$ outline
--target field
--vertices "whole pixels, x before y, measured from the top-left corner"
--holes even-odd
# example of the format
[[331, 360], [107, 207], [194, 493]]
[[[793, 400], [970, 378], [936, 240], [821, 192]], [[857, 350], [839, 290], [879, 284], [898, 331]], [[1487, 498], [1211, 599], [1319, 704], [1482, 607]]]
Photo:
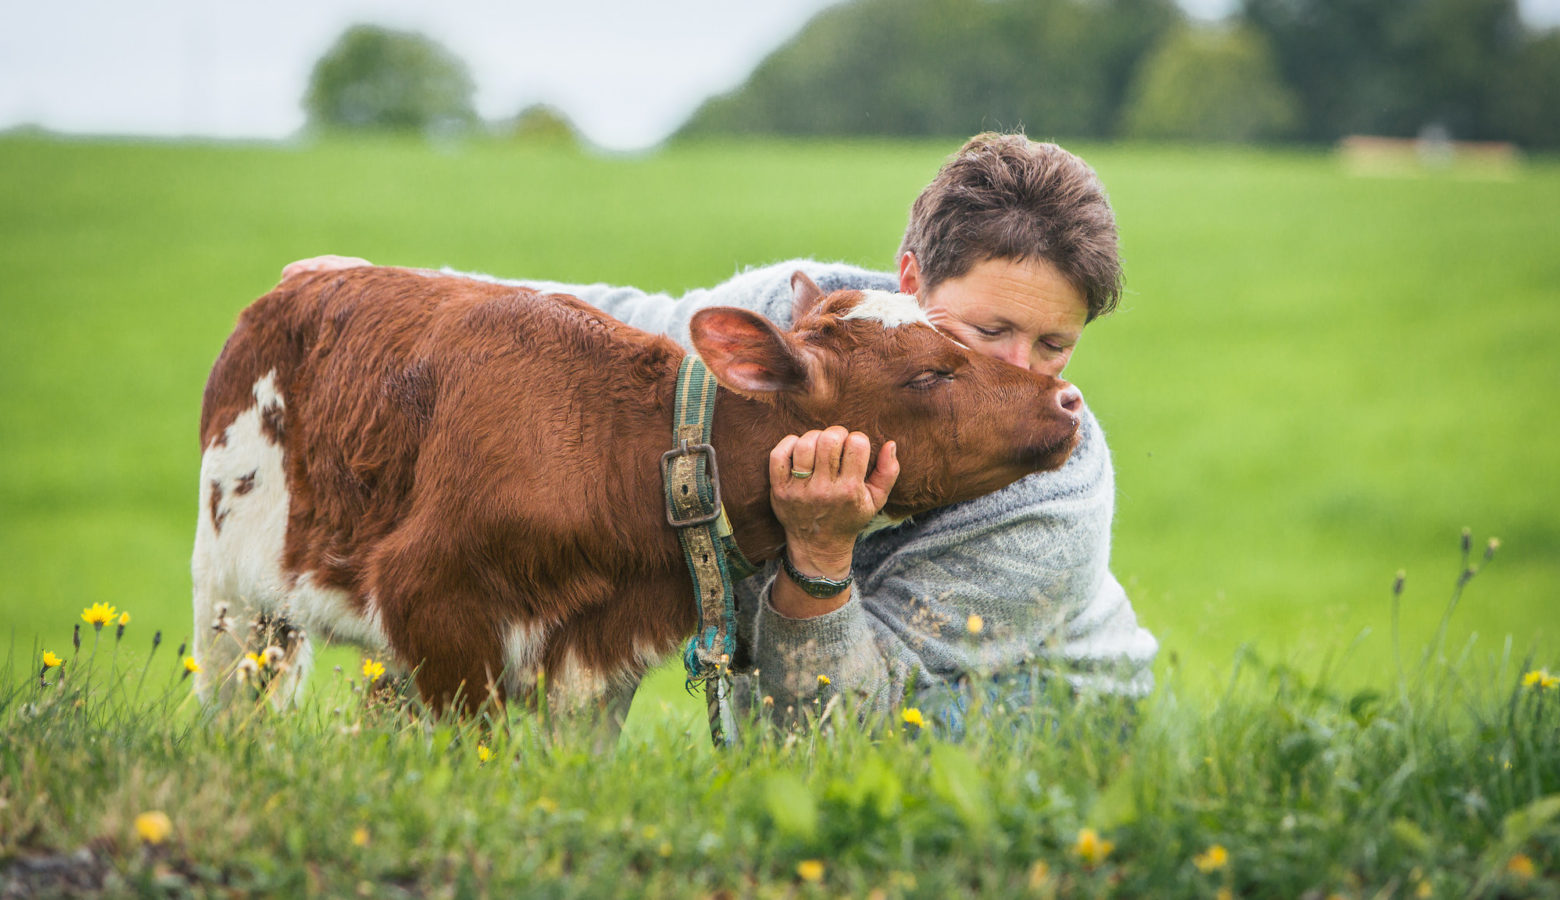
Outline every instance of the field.
[[[1483, 744], [1469, 722], [1533, 698], [1513, 686], [1522, 670], [1560, 669], [1560, 163], [1532, 159], [1514, 174], [1458, 170], [1353, 178], [1329, 154], [1197, 148], [1079, 147], [1109, 185], [1123, 234], [1130, 295], [1116, 315], [1093, 324], [1070, 370], [1109, 433], [1119, 480], [1113, 567], [1157, 634], [1161, 697], [1149, 707], [1125, 778], [1119, 749], [996, 739], [979, 775], [959, 775], [977, 754], [969, 748], [860, 738], [714, 760], [699, 749], [698, 704], [681, 696], [675, 672], [658, 678], [636, 704], [625, 749], [609, 760], [513, 738], [519, 764], [498, 807], [572, 822], [553, 847], [522, 824], [471, 811], [455, 799], [489, 795], [465, 762], [442, 782], [449, 810], [369, 797], [307, 760], [365, 752], [389, 773], [445, 773], [438, 752], [471, 736], [466, 725], [430, 739], [371, 711], [358, 723], [384, 739], [325, 752], [337, 737], [329, 711], [358, 664], [350, 649], [327, 655], [315, 701], [292, 726], [262, 721], [264, 773], [229, 769], [257, 753], [194, 730], [178, 684], [147, 688], [171, 724], [149, 730], [125, 705], [115, 681], [82, 695], [84, 712], [34, 731], [0, 687], [0, 868], [10, 856], [124, 838], [135, 809], [152, 802], [180, 807], [215, 842], [189, 858], [259, 857], [241, 838], [252, 830], [280, 863], [251, 889], [308, 884], [330, 893], [357, 882], [429, 892], [466, 836], [523, 839], [535, 870], [497, 864], [490, 877], [577, 877], [554, 885], [556, 895], [613, 893], [580, 859], [627, 868], [653, 893], [961, 888], [997, 895], [1028, 886], [1033, 871], [1015, 860], [1050, 861], [1061, 874], [1074, 831], [1109, 823], [1095, 815], [1112, 785], [1186, 776], [1181, 757], [1228, 737], [1229, 752], [1261, 756], [1283, 713], [1337, 725], [1311, 705], [1324, 702], [1249, 672], [1299, 673], [1344, 698], [1397, 695], [1429, 764], [1472, 765]], [[688, 144], [646, 158], [603, 158], [507, 143], [427, 148], [413, 143], [327, 144], [313, 147], [65, 142], [38, 137], [0, 138], [0, 634], [5, 684], [33, 684], [40, 652], [67, 653], [80, 609], [99, 601], [133, 615], [125, 646], [139, 657], [158, 628], [165, 642], [159, 667], [188, 632], [189, 551], [199, 466], [195, 429], [205, 373], [242, 306], [273, 284], [281, 264], [324, 251], [374, 260], [576, 281], [611, 281], [675, 292], [724, 279], [742, 266], [802, 255], [889, 268], [909, 202], [953, 144]], [[330, 797], [343, 818], [338, 845], [361, 817], [352, 808], [402, 818], [348, 882], [314, 871], [324, 811], [300, 817], [302, 830], [264, 821], [299, 798]], [[1357, 842], [1301, 843], [1290, 880], [1261, 884], [1401, 892], [1413, 885]], [[1398, 695], [1391, 584], [1406, 573], [1399, 639], [1414, 661], [1440, 623], [1460, 569], [1461, 530], [1471, 528], [1475, 558], [1496, 537], [1494, 558], [1452, 614], [1444, 646], [1452, 659]], [[903, 780], [898, 826], [831, 808], [829, 765], [842, 762]], [[1034, 772], [1076, 772], [1100, 789], [1071, 792], [1066, 812], [1011, 800], [976, 813], [964, 788], [999, 797]], [[180, 794], [208, 776], [266, 793], [238, 806], [242, 828], [193, 811], [201, 791]], [[1546, 726], [1548, 754], [1501, 802], [1510, 809], [1557, 789], [1553, 691]], [[1437, 827], [1445, 808], [1417, 827], [1427, 847], [1502, 846], [1499, 815], [1485, 831]], [[660, 857], [663, 840], [704, 830], [737, 854], [731, 868], [752, 882], [708, 874], [724, 870], [678, 842]], [[700, 778], [742, 782], [729, 809], [702, 819]], [[602, 857], [591, 845], [596, 828], [632, 821], [632, 849]], [[890, 883], [917, 858], [930, 864], [986, 846], [976, 858], [930, 876]], [[1121, 872], [1130, 881], [1199, 839], [1191, 830]], [[823, 886], [793, 873], [796, 862], [841, 850]], [[823, 805], [790, 824], [774, 797], [799, 793]], [[1438, 856], [1470, 891], [1487, 860]], [[1251, 817], [1243, 879], [1260, 861], [1254, 833], [1268, 807], [1235, 804]], [[77, 777], [112, 793], [37, 799]], [[1415, 822], [1393, 804], [1391, 772], [1380, 774], [1384, 819]], [[1324, 807], [1347, 836], [1373, 823], [1351, 819], [1347, 802]], [[530, 779], [540, 770], [578, 783], [546, 796]], [[440, 848], [397, 869], [395, 850], [422, 842]], [[1107, 891], [1115, 883], [1090, 868], [1073, 887]], [[1307, 861], [1338, 859], [1337, 871], [1303, 878]], [[138, 871], [127, 848], [101, 852], [124, 871]], [[50, 733], [76, 748], [48, 764]], [[1176, 893], [1211, 893], [1213, 882], [1176, 882]], [[962, 824], [959, 835], [933, 823], [941, 810]], [[1233, 692], [1230, 673], [1245, 659], [1248, 678]], [[1098, 734], [1064, 712], [1059, 728]], [[175, 762], [187, 750], [198, 764], [188, 775]], [[575, 862], [546, 868], [565, 847]]]

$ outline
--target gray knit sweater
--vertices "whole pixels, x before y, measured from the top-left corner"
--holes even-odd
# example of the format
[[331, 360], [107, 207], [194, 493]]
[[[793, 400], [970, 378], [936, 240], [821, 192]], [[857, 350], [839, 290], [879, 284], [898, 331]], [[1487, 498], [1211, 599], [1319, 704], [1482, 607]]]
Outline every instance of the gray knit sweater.
[[[809, 619], [788, 619], [767, 603], [775, 565], [737, 585], [740, 635], [755, 661], [757, 684], [739, 684], [736, 695], [772, 696], [777, 715], [810, 703], [819, 695], [820, 675], [828, 676], [831, 690], [853, 692], [865, 699], [867, 710], [886, 710], [903, 701], [906, 683], [938, 684], [968, 673], [993, 673], [1035, 661], [1059, 665], [1078, 688], [1140, 697], [1153, 687], [1150, 666], [1158, 648], [1154, 636], [1139, 626], [1130, 602], [1108, 566], [1114, 495], [1113, 471], [1103, 434], [1092, 413], [1085, 408], [1079, 445], [1061, 470], [1032, 475], [985, 497], [931, 511], [897, 527], [864, 536], [855, 546], [853, 597], [837, 611]], [[689, 320], [697, 310], [711, 306], [737, 306], [759, 312], [784, 327], [791, 323], [790, 275], [800, 268], [825, 291], [849, 288], [898, 289], [894, 276], [846, 265], [794, 260], [745, 271], [713, 288], [692, 291], [680, 298], [623, 287], [535, 281], [508, 282], [575, 296], [638, 328], [668, 335], [689, 348]]]

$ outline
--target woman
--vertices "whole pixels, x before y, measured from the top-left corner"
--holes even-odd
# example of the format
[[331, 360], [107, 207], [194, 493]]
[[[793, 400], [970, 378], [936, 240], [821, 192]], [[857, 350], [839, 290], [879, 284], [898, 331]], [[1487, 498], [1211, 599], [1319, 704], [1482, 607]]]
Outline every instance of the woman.
[[[890, 449], [872, 463], [866, 436], [837, 427], [787, 437], [771, 451], [771, 501], [788, 538], [784, 559], [738, 585], [740, 636], [752, 663], [754, 681], [739, 686], [784, 720], [826, 691], [857, 693], [869, 710], [886, 710], [903, 701], [907, 683], [942, 685], [940, 708], [926, 710], [958, 733], [961, 677], [973, 673], [1001, 675], [1038, 659], [1063, 670], [1074, 687], [1138, 697], [1151, 690], [1156, 640], [1142, 627], [1108, 563], [1114, 485], [1108, 450], [1097, 422], [1085, 407], [1077, 450], [1061, 470], [1033, 475], [985, 497], [933, 511], [913, 521], [861, 535], [886, 500], [899, 467]], [[1081, 159], [1054, 145], [1032, 142], [1023, 136], [986, 133], [970, 139], [916, 199], [900, 249], [897, 275], [799, 259], [744, 272], [721, 285], [676, 299], [622, 287], [525, 281], [516, 284], [575, 295], [636, 327], [670, 335], [688, 347], [688, 321], [697, 309], [718, 305], [742, 306], [789, 325], [792, 271], [803, 270], [825, 291], [869, 287], [914, 294], [934, 325], [976, 352], [1059, 377], [1089, 321], [1114, 309], [1122, 285], [1114, 217], [1097, 176]], [[367, 263], [352, 258], [320, 257], [290, 265], [284, 275]]]

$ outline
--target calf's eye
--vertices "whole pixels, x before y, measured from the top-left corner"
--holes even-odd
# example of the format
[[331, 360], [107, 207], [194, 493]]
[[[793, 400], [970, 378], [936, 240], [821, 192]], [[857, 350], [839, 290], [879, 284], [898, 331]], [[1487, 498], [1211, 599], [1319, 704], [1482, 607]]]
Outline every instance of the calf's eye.
[[926, 390], [947, 382], [951, 381], [953, 376], [952, 372], [943, 370], [928, 370], [917, 375], [907, 383], [907, 387], [920, 390]]

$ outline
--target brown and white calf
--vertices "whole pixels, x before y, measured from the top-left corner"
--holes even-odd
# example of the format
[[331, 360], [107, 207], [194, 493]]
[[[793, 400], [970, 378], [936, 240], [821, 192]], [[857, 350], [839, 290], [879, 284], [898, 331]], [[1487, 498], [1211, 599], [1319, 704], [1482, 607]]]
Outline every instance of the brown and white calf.
[[[213, 368], [203, 396], [199, 516], [193, 558], [197, 691], [206, 700], [229, 698], [240, 657], [272, 644], [273, 701], [292, 701], [310, 668], [312, 637], [345, 638], [409, 670], [432, 706], [531, 696], [543, 671], [553, 709], [627, 701], [643, 673], [696, 628], [690, 577], [664, 506], [659, 459], [671, 442], [675, 376], [684, 351], [671, 340], [632, 328], [571, 297], [412, 270], [366, 267], [290, 278], [245, 310]], [[910, 296], [845, 290], [825, 296], [798, 272], [795, 325], [786, 333], [755, 313], [733, 308], [703, 309], [690, 324], [693, 344], [720, 382], [712, 442], [719, 454], [724, 497], [740, 548], [757, 563], [782, 553], [784, 534], [769, 505], [768, 454], [783, 436], [838, 424], [897, 444], [901, 471], [883, 513], [897, 518], [980, 495], [1067, 460], [1077, 436], [1079, 396], [1068, 384], [975, 354], [930, 326]]]

